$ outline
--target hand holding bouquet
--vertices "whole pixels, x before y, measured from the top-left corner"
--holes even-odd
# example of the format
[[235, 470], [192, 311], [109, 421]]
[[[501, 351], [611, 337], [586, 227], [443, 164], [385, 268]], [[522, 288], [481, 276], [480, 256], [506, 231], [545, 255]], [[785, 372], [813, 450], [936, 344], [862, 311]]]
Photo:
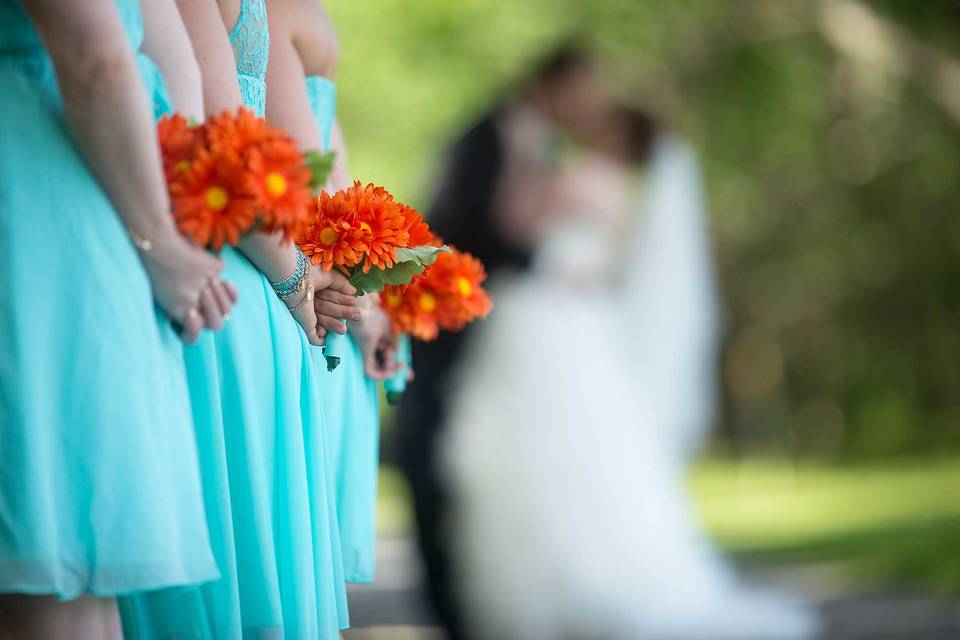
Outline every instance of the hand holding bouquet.
[[[327, 271], [336, 269], [345, 275], [360, 294], [382, 291], [386, 286], [407, 285], [448, 248], [439, 244], [418, 211], [399, 202], [383, 187], [356, 182], [350, 187], [331, 194], [323, 192], [316, 199], [316, 205], [296, 231], [294, 239], [311, 262]], [[331, 372], [339, 363], [342, 335], [328, 335], [324, 351]]]

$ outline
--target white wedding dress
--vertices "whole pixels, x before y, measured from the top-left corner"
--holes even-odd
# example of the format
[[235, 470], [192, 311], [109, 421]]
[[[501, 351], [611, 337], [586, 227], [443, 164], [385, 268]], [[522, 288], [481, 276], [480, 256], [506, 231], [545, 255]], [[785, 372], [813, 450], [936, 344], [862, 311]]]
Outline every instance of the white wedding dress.
[[746, 590], [700, 532], [684, 489], [684, 468], [709, 427], [713, 403], [716, 316], [708, 246], [695, 158], [684, 142], [669, 137], [657, 143], [632, 233], [568, 217], [547, 236], [531, 273], [493, 286], [496, 309], [477, 331], [451, 390], [451, 417], [441, 456], [451, 495], [450, 539], [470, 631], [485, 640], [562, 640], [567, 638], [609, 640], [788, 640], [812, 637], [816, 619], [786, 597]]

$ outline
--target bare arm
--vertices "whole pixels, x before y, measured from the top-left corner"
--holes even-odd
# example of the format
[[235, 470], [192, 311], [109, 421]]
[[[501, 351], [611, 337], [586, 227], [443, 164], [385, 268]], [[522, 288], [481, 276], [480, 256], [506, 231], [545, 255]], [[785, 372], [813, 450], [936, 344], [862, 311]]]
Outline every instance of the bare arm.
[[203, 100], [203, 91], [199, 66], [194, 55], [189, 37], [173, 0], [141, 0], [141, 7], [144, 25], [144, 38], [142, 49], [157, 65], [164, 77], [174, 110], [188, 118], [199, 122], [204, 119]]
[[267, 86], [266, 115], [271, 124], [283, 128], [294, 138], [301, 149], [308, 150], [324, 150], [320, 131], [313, 114], [306, 89], [304, 65], [291, 37], [290, 24], [291, 16], [283, 10], [288, 8], [288, 2], [271, 2], [272, 11], [270, 24], [271, 38], [270, 60], [267, 71]]
[[[205, 112], [208, 116], [220, 113], [225, 109], [234, 110], [243, 104], [237, 76], [235, 59], [216, 0], [176, 0], [196, 55], [202, 79]], [[288, 277], [296, 269], [296, 255], [292, 247], [282, 243], [279, 235], [273, 237], [260, 233], [250, 234], [241, 241], [240, 250], [273, 282], [280, 281]]]
[[24, 6], [44, 42], [57, 74], [67, 121], [76, 146], [109, 196], [123, 222], [133, 235], [152, 240], [152, 249], [141, 253], [158, 301], [171, 316], [184, 324], [188, 340], [194, 337], [202, 321], [196, 309], [222, 265], [201, 249], [189, 245], [176, 230], [169, 212], [169, 203], [162, 172], [151, 105], [142, 84], [137, 65], [112, 0], [91, 0], [80, 3], [65, 3], [59, 0], [25, 0]]
[[[271, 55], [267, 76], [267, 116], [271, 123], [282, 127], [296, 139], [302, 149], [323, 149], [321, 133], [313, 114], [305, 86], [307, 70], [313, 73], [331, 72], [325, 63], [336, 48], [336, 35], [317, 0], [271, 0]], [[366, 372], [374, 379], [385, 379], [393, 374], [396, 367], [390, 351], [392, 338], [389, 322], [375, 302], [375, 296], [365, 296], [357, 303], [365, 309], [364, 313], [344, 307], [350, 298], [339, 291], [327, 289], [318, 291], [315, 308], [320, 324], [327, 329], [343, 332], [338, 318], [349, 318], [354, 321], [350, 329], [361, 345]], [[338, 189], [349, 184], [349, 175], [346, 162], [346, 148], [339, 124], [335, 123], [331, 139], [331, 150], [336, 152], [335, 165], [327, 185], [327, 189]], [[378, 352], [384, 352], [387, 357], [378, 357]]]
[[186, 28], [199, 68], [202, 80], [204, 109], [206, 116], [220, 113], [226, 109], [235, 109], [243, 104], [236, 72], [236, 64], [232, 47], [216, 0], [175, 0]]
[[[223, 17], [216, 0], [176, 0], [198, 62], [203, 85], [204, 110], [207, 115], [217, 114], [226, 109], [234, 110], [243, 104], [237, 76], [236, 65]], [[297, 260], [295, 249], [292, 245], [283, 242], [279, 234], [270, 235], [257, 232], [245, 235], [237, 248], [272, 282], [278, 282], [287, 278], [296, 270]], [[293, 314], [313, 344], [322, 344], [322, 339], [316, 328], [316, 317], [311, 305], [298, 305], [301, 299], [294, 299], [289, 304], [295, 308]], [[316, 272], [315, 280], [331, 281], [337, 278], [333, 275]], [[338, 284], [349, 293], [351, 289], [343, 278]], [[271, 45], [271, 59], [274, 53]], [[302, 295], [307, 295], [306, 289]]]
[[[302, 57], [295, 43], [298, 31], [311, 28], [311, 20], [317, 6], [314, 0], [273, 0], [269, 3], [271, 47], [266, 79], [267, 85], [266, 115], [271, 124], [283, 128], [297, 143], [299, 148], [306, 150], [322, 150], [322, 139], [310, 105], [305, 85], [305, 70]], [[313, 275], [314, 289], [317, 293], [314, 321], [318, 325], [318, 340], [326, 330], [345, 333], [346, 327], [339, 318], [359, 319], [352, 287], [337, 273], [325, 273], [315, 268]], [[252, 252], [260, 247], [251, 247]]]
[[337, 190], [350, 186], [351, 182], [351, 178], [348, 166], [348, 155], [345, 140], [338, 120], [334, 123], [331, 135], [331, 150], [336, 153], [333, 169], [329, 181], [332, 188]]

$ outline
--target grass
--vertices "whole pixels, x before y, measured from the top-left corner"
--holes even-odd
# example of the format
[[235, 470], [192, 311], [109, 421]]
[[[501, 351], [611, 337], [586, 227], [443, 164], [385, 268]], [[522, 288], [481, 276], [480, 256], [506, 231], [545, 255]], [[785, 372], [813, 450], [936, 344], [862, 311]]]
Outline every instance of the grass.
[[751, 462], [736, 464], [725, 461], [711, 461], [696, 467], [691, 477], [691, 488], [707, 528], [723, 548], [735, 554], [775, 562], [830, 562], [842, 565], [853, 575], [876, 582], [920, 585], [943, 592], [960, 593], [960, 459], [945, 458], [834, 467], [810, 465], [793, 466], [782, 462]]
[[[960, 458], [942, 458], [844, 466], [796, 465], [780, 460], [745, 461], [710, 460], [695, 466], [690, 477], [690, 488], [706, 528], [724, 550], [750, 561], [780, 564], [832, 563], [856, 580], [882, 584], [909, 584], [945, 593], [960, 594]], [[391, 535], [407, 531], [410, 525], [409, 494], [399, 473], [388, 465], [381, 470], [381, 490], [378, 511], [380, 530]]]

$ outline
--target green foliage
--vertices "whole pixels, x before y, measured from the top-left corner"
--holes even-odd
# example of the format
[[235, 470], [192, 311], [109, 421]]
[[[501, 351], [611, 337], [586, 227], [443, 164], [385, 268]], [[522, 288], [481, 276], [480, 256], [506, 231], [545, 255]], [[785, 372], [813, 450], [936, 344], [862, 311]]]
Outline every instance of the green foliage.
[[423, 272], [425, 268], [435, 262], [439, 254], [451, 251], [448, 247], [419, 246], [417, 247], [397, 249], [395, 265], [389, 269], [384, 269], [374, 266], [366, 273], [358, 267], [348, 280], [356, 288], [358, 295], [382, 291], [386, 285], [404, 285], [410, 283], [414, 277]]
[[326, 183], [332, 171], [334, 164], [336, 155], [334, 151], [323, 153], [315, 150], [311, 150], [305, 153], [306, 166], [311, 172], [310, 188], [315, 192], [319, 192]]
[[387, 185], [400, 199], [424, 205], [443, 145], [508, 89], [550, 45], [572, 33], [581, 34], [607, 61], [614, 91], [653, 110], [695, 142], [705, 168], [715, 248], [728, 323], [722, 374], [725, 390], [724, 434], [738, 451], [759, 449], [822, 457], [884, 455], [960, 445], [960, 110], [948, 106], [957, 83], [938, 84], [960, 60], [960, 18], [954, 2], [871, 0], [852, 13], [844, 0], [667, 0], [571, 2], [565, 0], [373, 2], [330, 1], [328, 7], [341, 35], [343, 61], [338, 76], [341, 112], [355, 176]]

